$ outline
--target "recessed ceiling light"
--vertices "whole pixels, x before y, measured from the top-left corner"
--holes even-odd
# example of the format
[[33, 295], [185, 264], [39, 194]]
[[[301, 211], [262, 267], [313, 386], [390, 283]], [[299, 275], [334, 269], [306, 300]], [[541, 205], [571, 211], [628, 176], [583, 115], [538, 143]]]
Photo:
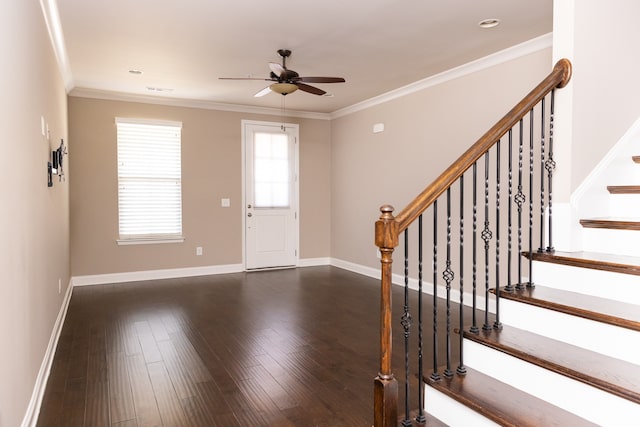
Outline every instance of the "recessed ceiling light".
[[500, 24], [500, 20], [495, 18], [491, 18], [489, 19], [485, 19], [479, 22], [478, 25], [479, 26], [486, 29], [488, 28], [492, 28], [497, 26]]
[[137, 75], [142, 75], [143, 73], [143, 71], [136, 69], [131, 69], [128, 71], [130, 74]]

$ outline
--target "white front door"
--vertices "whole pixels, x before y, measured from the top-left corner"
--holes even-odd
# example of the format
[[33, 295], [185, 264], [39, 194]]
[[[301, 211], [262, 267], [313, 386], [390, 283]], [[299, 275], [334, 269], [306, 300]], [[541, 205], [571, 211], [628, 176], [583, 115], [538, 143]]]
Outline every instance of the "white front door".
[[297, 265], [298, 222], [297, 217], [298, 201], [297, 168], [297, 147], [298, 129], [297, 125], [287, 125], [283, 132], [281, 124], [264, 122], [243, 121], [244, 167], [245, 172], [244, 189], [244, 236], [245, 268], [249, 270], [267, 268], [293, 266]]

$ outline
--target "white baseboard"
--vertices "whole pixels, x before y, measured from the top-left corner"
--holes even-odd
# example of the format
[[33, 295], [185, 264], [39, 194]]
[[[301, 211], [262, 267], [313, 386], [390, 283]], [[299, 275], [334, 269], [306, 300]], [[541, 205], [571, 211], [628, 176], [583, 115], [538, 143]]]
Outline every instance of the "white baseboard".
[[58, 342], [62, 329], [71, 297], [73, 287], [70, 281], [57, 317], [52, 332], [40, 369], [37, 376], [33, 392], [24, 418], [21, 424], [22, 427], [35, 427], [37, 423], [47, 383], [50, 373]]
[[331, 258], [327, 257], [322, 257], [324, 258], [311, 258], [299, 259], [298, 262], [298, 267], [304, 267], [323, 266], [330, 265], [331, 261]]
[[177, 278], [210, 275], [224, 274], [242, 272], [245, 270], [242, 264], [232, 264], [228, 265], [221, 265], [198, 267], [168, 269], [141, 271], [118, 273], [78, 276], [74, 276], [72, 279], [73, 286], [83, 286], [140, 281]]

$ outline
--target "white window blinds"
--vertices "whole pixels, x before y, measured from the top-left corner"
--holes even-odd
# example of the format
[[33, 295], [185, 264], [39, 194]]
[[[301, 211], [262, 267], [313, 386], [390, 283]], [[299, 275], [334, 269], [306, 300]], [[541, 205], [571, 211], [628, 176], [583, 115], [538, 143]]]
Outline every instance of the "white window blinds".
[[117, 134], [119, 231], [120, 240], [169, 240], [182, 238], [181, 179], [181, 123], [137, 120], [116, 118]]

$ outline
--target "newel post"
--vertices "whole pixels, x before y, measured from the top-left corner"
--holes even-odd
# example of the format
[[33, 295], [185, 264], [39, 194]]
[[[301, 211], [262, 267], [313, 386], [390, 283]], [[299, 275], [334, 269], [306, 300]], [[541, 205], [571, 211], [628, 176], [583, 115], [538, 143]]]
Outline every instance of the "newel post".
[[398, 385], [391, 369], [392, 343], [392, 298], [391, 294], [392, 278], [392, 257], [394, 249], [398, 244], [398, 226], [392, 213], [394, 209], [391, 205], [385, 205], [380, 208], [381, 214], [380, 218], [375, 224], [375, 243], [381, 254], [381, 294], [380, 317], [380, 370], [374, 381], [374, 427], [397, 427], [398, 419]]

